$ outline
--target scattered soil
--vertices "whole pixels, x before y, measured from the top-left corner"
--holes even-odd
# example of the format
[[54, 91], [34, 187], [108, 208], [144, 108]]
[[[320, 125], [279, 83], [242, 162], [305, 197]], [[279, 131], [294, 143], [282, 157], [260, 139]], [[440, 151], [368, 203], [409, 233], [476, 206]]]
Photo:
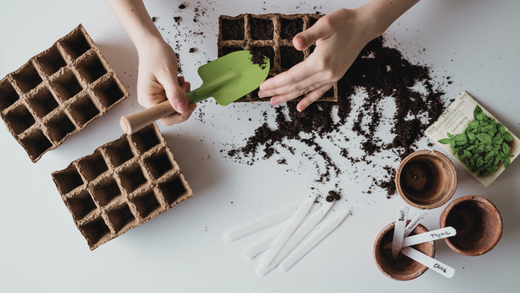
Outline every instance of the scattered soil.
[[[171, 45], [176, 53], [178, 64], [178, 74], [183, 75], [182, 53], [179, 56], [179, 52], [185, 52], [193, 53], [197, 52], [196, 43], [203, 44], [206, 37], [207, 28], [209, 19], [207, 17], [209, 11], [214, 11], [214, 8], [205, 5], [198, 2], [194, 3], [196, 4], [190, 5], [183, 3], [177, 7], [179, 10], [177, 15], [173, 17], [174, 25], [170, 27], [162, 27], [160, 24], [162, 20], [155, 16], [156, 26], [161, 32], [166, 42]], [[183, 17], [188, 16], [183, 13], [190, 13], [189, 10], [193, 10], [197, 23], [195, 26], [183, 23]], [[207, 61], [201, 60], [196, 63], [200, 66], [211, 61], [208, 57]], [[200, 52], [200, 56], [206, 56], [206, 52]], [[188, 25], [190, 29], [185, 28]]]
[[[183, 73], [183, 72], [180, 62], [178, 62], [178, 66], [177, 71], [178, 75], [182, 75]], [[175, 53], [177, 60], [180, 60], [180, 56], [176, 51]]]
[[[270, 68], [273, 68], [273, 62], [275, 55], [274, 49], [271, 47], [252, 47], [251, 50], [251, 54], [255, 55], [253, 56], [260, 54], [260, 55], [264, 55], [269, 58], [270, 62]], [[263, 66], [263, 57], [260, 61]], [[258, 63], [253, 60], [253, 63], [255, 64], [259, 64], [261, 63]]]
[[264, 60], [264, 56], [262, 50], [251, 50], [250, 53], [252, 55], [251, 59], [252, 63], [258, 65], [263, 69], [266, 67], [266, 63]]
[[[395, 168], [402, 159], [415, 150], [417, 141], [423, 136], [427, 127], [433, 123], [445, 108], [442, 91], [435, 89], [429, 67], [411, 64], [397, 49], [385, 47], [381, 36], [367, 44], [351, 67], [338, 83], [339, 99], [338, 103], [324, 102], [315, 102], [301, 113], [296, 110], [296, 103], [290, 103], [276, 108], [276, 128], [271, 128], [267, 122], [268, 113], [264, 113], [264, 123], [256, 129], [254, 134], [247, 139], [245, 145], [227, 151], [228, 156], [240, 162], [251, 165], [259, 159], [266, 160], [279, 153], [279, 149], [284, 148], [294, 155], [296, 151], [294, 147], [287, 144], [288, 141], [298, 141], [315, 151], [312, 156], [319, 174], [315, 181], [325, 183], [350, 170], [343, 170], [338, 167], [343, 165], [333, 160], [318, 143], [317, 138], [330, 139], [343, 135], [346, 143], [341, 146], [340, 156], [354, 164], [360, 162], [382, 169], [374, 160], [376, 155], [389, 150], [393, 157], [396, 166], [383, 166], [384, 180], [377, 180], [373, 177], [373, 184], [370, 189], [375, 186], [385, 189], [388, 196], [395, 193]], [[382, 103], [385, 98], [394, 99], [396, 110], [393, 119], [391, 133], [393, 137], [392, 142], [383, 142], [378, 137], [377, 132], [382, 125]], [[357, 146], [349, 142], [352, 138], [345, 135], [345, 128], [350, 128], [356, 136], [363, 138], [359, 147], [363, 152], [363, 156], [354, 156], [349, 153], [348, 148]], [[354, 95], [361, 91], [366, 93], [357, 113], [353, 112], [353, 102], [359, 103], [359, 95], [354, 102]], [[419, 82], [423, 86], [422, 90], [411, 88]], [[325, 163], [325, 170], [319, 165]]]
[[[413, 65], [400, 54], [399, 50], [383, 46], [383, 38], [378, 38], [367, 45], [346, 74], [338, 83], [339, 99], [338, 103], [324, 102], [315, 102], [300, 114], [296, 109], [296, 103], [290, 103], [275, 107], [275, 112], [265, 111], [255, 132], [248, 137], [242, 146], [228, 146], [223, 152], [238, 162], [253, 165], [256, 161], [274, 159], [278, 164], [290, 166], [289, 159], [280, 155], [282, 150], [289, 156], [301, 153], [304, 160], [310, 160], [316, 168], [317, 176], [313, 179], [318, 183], [327, 183], [346, 173], [353, 177], [357, 176], [357, 163], [370, 166], [375, 170], [383, 170], [383, 179], [378, 175], [371, 176], [373, 181], [372, 185], [366, 193], [371, 193], [374, 187], [382, 188], [390, 195], [395, 192], [395, 168], [406, 155], [416, 150], [416, 143], [424, 134], [424, 130], [444, 111], [443, 93], [434, 87], [430, 71], [427, 66]], [[182, 51], [181, 46], [198, 38], [201, 43], [206, 37], [203, 32], [204, 18], [206, 8], [199, 5], [193, 7], [199, 29], [182, 32], [179, 28], [182, 24], [181, 16], [174, 17], [176, 24], [169, 33], [175, 41], [167, 40], [177, 52]], [[389, 98], [394, 101], [396, 110], [393, 117], [391, 133], [393, 137], [391, 142], [378, 140], [377, 132], [385, 122], [381, 112], [382, 101]], [[221, 25], [224, 40], [244, 40], [244, 20], [222, 20]], [[252, 18], [257, 29], [252, 32], [255, 39], [272, 39], [273, 31], [272, 23], [261, 19]], [[303, 59], [294, 48], [286, 47], [283, 53], [284, 68], [289, 68]], [[288, 21], [283, 24], [286, 28], [283, 32], [285, 38], [289, 39], [298, 32], [299, 24]], [[338, 147], [338, 154], [330, 156], [318, 142], [326, 138]], [[395, 163], [383, 166], [375, 160], [383, 151], [385, 155], [390, 152]], [[258, 49], [269, 58], [274, 59], [274, 50]], [[409, 87], [420, 82], [425, 90], [417, 91]], [[277, 117], [274, 125], [266, 123], [273, 114]], [[447, 84], [453, 84], [452, 80], [447, 76]], [[179, 9], [187, 8], [185, 4], [180, 4]], [[297, 53], [291, 57], [290, 48]], [[352, 109], [362, 103], [360, 110]], [[232, 52], [235, 48], [223, 48]], [[178, 74], [182, 74], [181, 62]], [[311, 25], [315, 23], [316, 19], [311, 19]], [[361, 91], [363, 97], [356, 96]], [[359, 156], [359, 149], [363, 154]]]
[[335, 200], [338, 201], [342, 198], [341, 197], [339, 193], [335, 191], [331, 190], [332, 191], [329, 191], [327, 196], [326, 199], [327, 202], [331, 202]]
[[193, 19], [194, 22], [198, 22], [200, 20], [198, 20], [201, 15], [200, 9], [197, 7], [194, 9], [195, 15]]

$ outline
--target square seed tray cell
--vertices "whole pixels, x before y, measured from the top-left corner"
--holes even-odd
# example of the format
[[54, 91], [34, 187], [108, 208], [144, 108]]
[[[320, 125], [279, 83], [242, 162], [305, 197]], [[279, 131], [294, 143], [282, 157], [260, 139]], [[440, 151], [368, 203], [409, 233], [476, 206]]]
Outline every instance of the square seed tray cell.
[[128, 97], [128, 93], [83, 26], [79, 25], [71, 32], [57, 41], [48, 49], [30, 59], [18, 69], [0, 80], [0, 116], [13, 136], [24, 148], [33, 162], [37, 162], [45, 152], [58, 147], [68, 136], [78, 132], [89, 124], [92, 120], [101, 116], [118, 103]]
[[[251, 14], [242, 14], [234, 17], [232, 16], [220, 15], [219, 20], [218, 43], [218, 56], [221, 57], [230, 53], [241, 50], [259, 51], [270, 59], [270, 67], [269, 78], [288, 70], [298, 63], [306, 59], [312, 52], [311, 48], [303, 51], [297, 51], [292, 44], [292, 38], [298, 33], [309, 28], [319, 19], [320, 15], [312, 14], [298, 14], [288, 15], [272, 13], [259, 15]], [[337, 83], [321, 97], [318, 101], [338, 101]], [[237, 102], [264, 102], [270, 100], [258, 98], [258, 89], [237, 100]], [[292, 101], [299, 101], [304, 97], [300, 97]]]
[[124, 135], [119, 138], [96, 149], [92, 154], [73, 161], [67, 168], [51, 173], [55, 184], [77, 227], [85, 238], [90, 249], [93, 250], [112, 239], [168, 210], [179, 203], [193, 196], [193, 193], [160, 132], [156, 124], [152, 124], [131, 135]]

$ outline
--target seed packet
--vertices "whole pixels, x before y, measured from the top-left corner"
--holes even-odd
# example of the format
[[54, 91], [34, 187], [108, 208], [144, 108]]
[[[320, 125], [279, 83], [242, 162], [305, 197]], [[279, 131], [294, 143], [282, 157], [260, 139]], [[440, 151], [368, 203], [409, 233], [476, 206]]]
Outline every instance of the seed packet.
[[470, 96], [467, 92], [463, 91], [440, 116], [437, 121], [426, 130], [426, 134], [443, 148], [445, 152], [455, 159], [463, 166], [485, 187], [489, 186], [520, 154], [520, 142], [518, 138]]

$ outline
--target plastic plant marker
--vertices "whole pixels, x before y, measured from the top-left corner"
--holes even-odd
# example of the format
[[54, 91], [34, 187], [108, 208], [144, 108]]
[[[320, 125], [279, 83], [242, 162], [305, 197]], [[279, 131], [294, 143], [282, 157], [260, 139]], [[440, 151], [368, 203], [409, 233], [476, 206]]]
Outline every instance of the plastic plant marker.
[[400, 207], [398, 210], [397, 217], [395, 223], [392, 245], [392, 254], [393, 258], [396, 258], [401, 249], [402, 246], [401, 246], [404, 238], [405, 228], [407, 220], [407, 217], [409, 209], [408, 207]]

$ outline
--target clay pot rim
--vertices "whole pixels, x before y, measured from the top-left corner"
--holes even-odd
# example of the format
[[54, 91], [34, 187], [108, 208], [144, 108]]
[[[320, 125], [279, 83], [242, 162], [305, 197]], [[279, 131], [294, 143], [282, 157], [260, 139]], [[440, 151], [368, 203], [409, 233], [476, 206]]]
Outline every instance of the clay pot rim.
[[475, 195], [466, 195], [458, 198], [451, 202], [443, 211], [440, 218], [440, 228], [446, 227], [446, 223], [447, 217], [449, 213], [455, 206], [465, 201], [475, 201], [480, 202], [490, 207], [495, 211], [492, 216], [497, 218], [497, 221], [499, 226], [500, 234], [496, 241], [486, 249], [473, 253], [466, 251], [460, 249], [453, 244], [449, 238], [444, 239], [445, 243], [455, 252], [462, 255], [469, 256], [477, 256], [482, 255], [490, 251], [497, 245], [501, 238], [503, 233], [503, 224], [502, 217], [499, 211], [493, 203], [489, 200], [481, 196]]
[[[378, 234], [375, 239], [373, 247], [373, 257], [377, 267], [384, 275], [392, 279], [399, 281], [407, 281], [415, 279], [419, 277], [427, 271], [429, 267], [422, 265], [419, 270], [405, 277], [401, 278], [397, 278], [385, 270], [378, 261], [376, 255], [377, 257], [377, 251], [381, 244], [381, 240], [387, 233], [395, 228], [395, 220], [384, 227]], [[425, 233], [429, 231], [424, 225], [420, 224], [413, 230], [413, 233], [419, 232], [421, 233]], [[425, 243], [432, 246], [432, 252], [429, 256], [433, 258], [435, 254], [436, 249], [434, 241], [429, 241]], [[411, 220], [407, 220], [408, 224]], [[419, 231], [415, 230], [419, 229]], [[415, 260], [412, 261], [416, 262]]]
[[[457, 174], [456, 169], [452, 161], [446, 156], [440, 152], [433, 150], [419, 150], [410, 154], [401, 161], [397, 170], [395, 179], [395, 183], [397, 191], [402, 199], [409, 205], [418, 209], [424, 210], [425, 209], [433, 209], [441, 206], [447, 203], [453, 196], [456, 190], [458, 183], [458, 178]], [[455, 187], [450, 194], [440, 201], [428, 204], [419, 204], [411, 200], [405, 196], [401, 188], [401, 179], [400, 179], [403, 168], [403, 166], [411, 160], [419, 156], [423, 156], [424, 155], [428, 155], [436, 157], [440, 159], [441, 161], [446, 162], [450, 170], [455, 176], [453, 176], [453, 183]]]

